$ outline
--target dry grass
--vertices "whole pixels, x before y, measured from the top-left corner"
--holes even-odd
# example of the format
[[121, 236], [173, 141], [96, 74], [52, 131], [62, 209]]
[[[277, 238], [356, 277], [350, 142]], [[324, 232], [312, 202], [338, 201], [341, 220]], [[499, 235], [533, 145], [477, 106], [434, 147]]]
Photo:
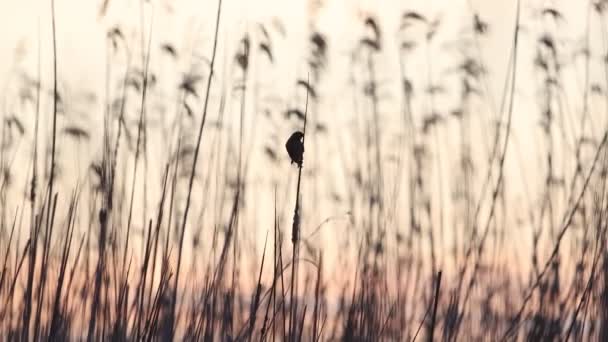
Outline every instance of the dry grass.
[[[126, 36], [120, 27], [109, 28], [103, 117], [98, 129], [87, 128], [70, 110], [82, 102], [62, 89], [61, 75], [70, 71], [57, 57], [54, 4], [52, 0], [53, 86], [41, 84], [40, 44], [37, 76], [23, 76], [10, 85], [21, 97], [10, 113], [4, 113], [0, 154], [0, 340], [128, 340], [283, 341], [530, 340], [608, 340], [608, 253], [606, 241], [608, 222], [608, 131], [604, 111], [608, 106], [608, 65], [605, 44], [593, 45], [592, 33], [607, 41], [605, 1], [588, 2], [588, 21], [597, 20], [602, 28], [593, 33], [589, 23], [575, 63], [568, 58], [571, 48], [557, 39], [565, 16], [553, 7], [540, 9], [537, 19], [542, 29], [532, 40], [537, 85], [541, 168], [532, 176], [506, 169], [515, 157], [514, 124], [522, 72], [522, 23], [524, 16], [518, 6], [500, 107], [489, 94], [489, 75], [479, 47], [492, 27], [474, 12], [448, 75], [459, 85], [454, 90], [435, 70], [437, 49], [436, 40], [443, 23], [410, 10], [402, 13], [395, 57], [386, 54], [392, 38], [372, 15], [361, 21], [362, 35], [350, 54], [347, 90], [339, 95], [354, 103], [346, 126], [325, 112], [323, 88], [333, 46], [323, 33], [311, 32], [305, 62], [306, 77], [293, 80], [296, 96], [287, 103], [276, 103], [265, 86], [281, 56], [274, 42], [285, 36], [281, 24], [256, 23], [243, 33], [230, 56], [218, 53], [223, 11], [219, 0], [207, 58], [188, 54], [169, 43], [154, 47], [154, 22], [144, 25], [143, 4], [138, 39]], [[584, 66], [581, 109], [565, 108], [570, 96], [562, 83], [566, 71], [578, 70], [575, 64]], [[391, 102], [381, 70], [385, 58], [398, 58], [398, 110], [385, 110]], [[284, 142], [294, 130], [303, 130], [305, 149], [303, 165], [290, 165]], [[509, 189], [516, 182], [524, 183], [525, 204], [510, 201]], [[91, 162], [83, 176], [71, 163], [70, 151]], [[508, 240], [531, 234], [529, 250], [515, 256], [519, 241]], [[424, 72], [412, 73], [413, 54], [425, 54]], [[446, 113], [441, 104], [452, 93], [458, 94], [455, 108]], [[160, 54], [173, 69], [151, 63]], [[605, 80], [595, 82], [591, 70], [602, 70]], [[176, 61], [188, 61], [188, 70], [181, 75]], [[170, 85], [168, 74], [178, 74], [178, 85]], [[98, 154], [85, 157], [82, 146]]]

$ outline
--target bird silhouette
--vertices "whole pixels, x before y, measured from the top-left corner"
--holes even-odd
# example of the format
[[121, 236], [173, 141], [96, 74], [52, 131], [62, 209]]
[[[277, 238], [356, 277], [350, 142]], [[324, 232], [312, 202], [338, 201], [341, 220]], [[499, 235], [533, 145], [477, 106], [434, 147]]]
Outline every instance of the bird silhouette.
[[291, 159], [291, 164], [296, 163], [300, 169], [302, 166], [303, 160], [304, 146], [303, 142], [304, 134], [299, 131], [295, 131], [290, 137], [287, 141], [285, 146], [289, 155]]

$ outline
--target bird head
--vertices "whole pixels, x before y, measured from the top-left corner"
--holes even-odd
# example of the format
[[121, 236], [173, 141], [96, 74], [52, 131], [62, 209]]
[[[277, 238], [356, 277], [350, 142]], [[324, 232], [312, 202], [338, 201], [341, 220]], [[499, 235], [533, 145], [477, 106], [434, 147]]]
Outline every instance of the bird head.
[[297, 131], [292, 134], [291, 139], [293, 139], [302, 140], [304, 136], [303, 132]]

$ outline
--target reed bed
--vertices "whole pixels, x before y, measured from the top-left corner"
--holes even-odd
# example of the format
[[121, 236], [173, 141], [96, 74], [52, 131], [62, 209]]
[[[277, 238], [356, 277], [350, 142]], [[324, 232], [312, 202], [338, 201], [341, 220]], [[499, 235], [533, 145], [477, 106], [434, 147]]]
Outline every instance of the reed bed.
[[[530, 8], [518, 0], [509, 40], [502, 43], [508, 56], [505, 75], [491, 75], [482, 48], [494, 28], [470, 5], [457, 40], [444, 32], [443, 18], [407, 9], [400, 13], [397, 33], [386, 29], [383, 21], [369, 12], [362, 15], [346, 56], [312, 21], [300, 52], [284, 51], [290, 32], [280, 19], [246, 23], [236, 38], [224, 33], [224, 1], [204, 4], [215, 20], [200, 25], [207, 34], [193, 43], [160, 41], [154, 13], [163, 7], [143, 0], [134, 27], [107, 27], [103, 93], [82, 93], [66, 81], [71, 70], [61, 59], [61, 18], [50, 0], [50, 10], [52, 46], [50, 76], [42, 66], [42, 34], [37, 41], [35, 73], [16, 66], [6, 88], [0, 146], [0, 340], [105, 340], [306, 341], [608, 340], [608, 256], [607, 243], [608, 183], [608, 62], [607, 1], [580, 1], [587, 14], [585, 35], [577, 43], [561, 39], [568, 15], [553, 7]], [[291, 163], [284, 142], [295, 131], [302, 131], [303, 163]], [[535, 118], [527, 141], [519, 141], [522, 115]], [[524, 84], [535, 89], [533, 104], [526, 106], [518, 90]], [[298, 69], [283, 76], [284, 60], [298, 58]], [[538, 162], [532, 169], [521, 158], [526, 147]], [[495, 98], [490, 82], [503, 79], [501, 98]], [[278, 78], [290, 78], [290, 89], [277, 89]], [[339, 95], [327, 91], [331, 83], [342, 82]], [[114, 2], [102, 1], [101, 18]], [[578, 90], [565, 82], [578, 76]]]

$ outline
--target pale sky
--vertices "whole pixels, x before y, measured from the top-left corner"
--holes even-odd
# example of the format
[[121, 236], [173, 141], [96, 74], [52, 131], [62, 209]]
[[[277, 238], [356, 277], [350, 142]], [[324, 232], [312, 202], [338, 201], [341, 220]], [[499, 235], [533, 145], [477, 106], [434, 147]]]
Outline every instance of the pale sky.
[[[481, 41], [482, 60], [489, 70], [488, 83], [497, 106], [499, 105], [512, 42], [516, 1], [498, 0], [369, 0], [365, 1], [333, 0], [304, 1], [300, 0], [224, 0], [219, 53], [232, 53], [242, 32], [253, 29], [257, 23], [281, 22], [286, 32], [285, 39], [275, 32], [271, 35], [277, 39], [277, 64], [261, 81], [272, 85], [275, 93], [289, 103], [293, 97], [293, 83], [298, 78], [304, 78], [307, 70], [304, 61], [308, 34], [311, 26], [326, 34], [330, 45], [330, 65], [322, 85], [326, 115], [330, 115], [335, 126], [353, 119], [347, 111], [351, 104], [340, 96], [347, 89], [348, 71], [346, 64], [348, 54], [362, 33], [362, 18], [369, 13], [379, 19], [387, 44], [379, 63], [379, 79], [385, 79], [395, 86], [399, 85], [396, 34], [403, 11], [419, 11], [429, 17], [443, 19], [436, 42], [431, 48], [435, 82], [441, 78], [443, 71], [453, 65], [455, 54], [446, 47], [469, 25], [471, 6], [490, 26], [490, 34]], [[573, 46], [578, 46], [585, 32], [587, 1], [562, 0], [558, 1], [522, 0], [522, 28], [513, 129], [514, 142], [507, 159], [509, 194], [511, 200], [524, 207], [521, 174], [533, 176], [544, 162], [539, 156], [542, 152], [538, 124], [537, 80], [532, 65], [537, 38], [544, 29], [552, 29], [552, 23], [547, 22], [544, 28], [537, 19], [532, 20], [544, 6], [552, 6], [562, 11], [564, 18], [557, 35], [563, 44], [564, 58], [573, 53]], [[58, 68], [60, 82], [74, 92], [94, 92], [103, 98], [106, 54], [106, 31], [119, 24], [129, 39], [138, 44], [140, 31], [140, 1], [109, 0], [106, 15], [100, 16], [101, 0], [56, 0]], [[40, 33], [43, 85], [49, 86], [52, 79], [49, 67], [51, 62], [50, 0], [1, 0], [0, 8], [0, 89], [10, 88], [15, 70], [25, 70], [35, 76], [38, 38]], [[209, 56], [217, 2], [209, 0], [154, 0], [144, 6], [146, 39], [153, 19], [152, 34], [153, 46], [168, 42], [175, 45], [180, 53], [188, 54], [193, 46], [197, 54]], [[568, 96], [567, 108], [571, 117], [577, 117], [582, 107], [580, 99], [584, 73], [580, 62], [564, 71], [564, 89]], [[425, 54], [417, 54], [407, 63], [413, 78], [426, 79]], [[157, 49], [151, 56], [152, 65], [159, 66], [165, 63]], [[100, 102], [88, 109], [93, 117], [101, 118], [102, 108]], [[190, 59], [181, 60], [178, 69], [183, 72], [189, 69]], [[597, 57], [602, 53], [595, 35], [592, 53]], [[450, 101], [437, 104], [443, 110], [450, 110]], [[603, 82], [601, 73], [592, 72], [592, 79]], [[3, 106], [12, 101], [5, 92]], [[591, 25], [598, 25], [596, 17]], [[535, 204], [538, 198], [530, 198]]]

